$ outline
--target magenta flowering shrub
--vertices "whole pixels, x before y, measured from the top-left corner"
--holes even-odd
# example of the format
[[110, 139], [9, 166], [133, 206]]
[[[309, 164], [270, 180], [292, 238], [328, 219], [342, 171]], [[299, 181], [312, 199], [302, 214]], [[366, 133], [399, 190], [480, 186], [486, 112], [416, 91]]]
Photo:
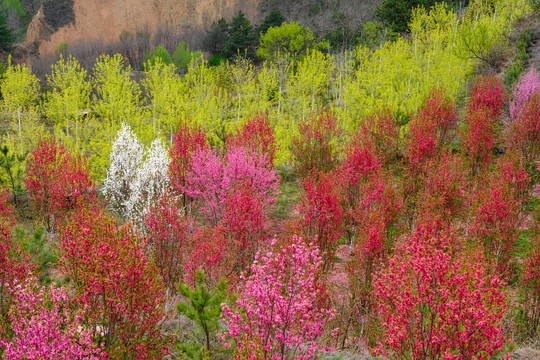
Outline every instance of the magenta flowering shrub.
[[240, 184], [245, 184], [251, 187], [254, 193], [266, 206], [275, 201], [279, 184], [279, 177], [273, 169], [268, 168], [268, 156], [239, 147], [228, 149], [223, 155], [216, 149], [204, 149], [196, 151], [192, 158], [191, 169], [186, 176], [186, 185], [183, 190], [188, 195], [199, 201], [199, 208], [211, 223], [216, 223], [223, 217], [226, 206], [226, 200], [231, 189], [236, 189]]
[[512, 100], [510, 103], [510, 121], [512, 122], [516, 120], [523, 109], [532, 96], [533, 94], [540, 93], [540, 78], [535, 70], [532, 66], [529, 71], [521, 77], [519, 81], [515, 86], [512, 95]]
[[523, 104], [523, 108], [516, 119], [510, 125], [507, 132], [508, 144], [512, 147], [519, 150], [526, 160], [530, 163], [540, 160], [540, 91], [539, 93], [533, 94], [527, 102]]
[[258, 254], [247, 276], [242, 275], [243, 285], [235, 305], [236, 312], [223, 303], [223, 317], [229, 329], [222, 335], [222, 339], [232, 338], [233, 342], [227, 342], [228, 347], [235, 342], [235, 359], [286, 359], [305, 360], [313, 358], [318, 352], [326, 350], [317, 342], [317, 338], [323, 334], [323, 325], [334, 318], [334, 310], [325, 305], [326, 291], [320, 282], [318, 277], [323, 261], [316, 246], [312, 244], [306, 245], [300, 237], [293, 236], [292, 242], [264, 255]]
[[77, 311], [73, 306], [65, 288], [55, 288], [53, 284], [48, 288], [40, 287], [35, 280], [29, 279], [25, 283], [20, 283], [11, 289], [14, 299], [14, 303], [9, 314], [9, 318], [12, 324], [13, 338], [8, 342], [0, 340], [0, 346], [5, 346], [5, 351], [1, 357], [5, 360], [35, 359], [46, 360], [68, 360], [79, 359], [96, 360], [102, 358], [101, 349], [92, 342], [92, 331], [82, 325], [82, 313]]

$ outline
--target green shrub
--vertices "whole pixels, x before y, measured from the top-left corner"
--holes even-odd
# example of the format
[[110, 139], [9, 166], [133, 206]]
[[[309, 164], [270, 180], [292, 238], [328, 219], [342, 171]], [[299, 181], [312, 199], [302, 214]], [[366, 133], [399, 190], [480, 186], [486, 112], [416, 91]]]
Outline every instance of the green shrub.
[[59, 43], [55, 50], [56, 53], [60, 54], [64, 54], [66, 50], [68, 47], [68, 43], [66, 42], [63, 42]]
[[223, 56], [219, 55], [215, 55], [208, 60], [208, 64], [211, 66], [219, 66], [224, 60]]
[[186, 70], [193, 59], [199, 59], [202, 55], [201, 51], [197, 51], [193, 53], [186, 45], [184, 41], [181, 41], [173, 54], [172, 60], [177, 69], [184, 71]]

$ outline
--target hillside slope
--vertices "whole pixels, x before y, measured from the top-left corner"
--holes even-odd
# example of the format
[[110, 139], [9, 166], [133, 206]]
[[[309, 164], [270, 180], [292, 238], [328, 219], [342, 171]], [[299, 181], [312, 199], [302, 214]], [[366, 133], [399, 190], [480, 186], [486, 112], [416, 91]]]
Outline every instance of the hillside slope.
[[381, 0], [370, 0], [366, 1], [350, 0], [331, 1], [327, 0], [301, 0], [292, 2], [279, 0], [133, 0], [71, 0], [62, 2], [72, 4], [72, 11], [65, 11], [75, 19], [54, 19], [54, 22], [64, 24], [57, 29], [52, 23], [50, 14], [44, 14], [43, 2], [41, 8], [34, 17], [28, 29], [25, 44], [33, 53], [45, 54], [53, 52], [62, 41], [71, 44], [88, 40], [117, 41], [123, 30], [133, 32], [147, 28], [152, 32], [167, 27], [180, 34], [191, 46], [198, 47], [205, 32], [212, 22], [222, 17], [229, 19], [242, 10], [252, 23], [259, 23], [272, 8], [277, 7], [282, 11], [288, 20], [295, 20], [313, 28], [317, 32], [324, 32], [339, 24], [333, 24], [335, 17], [342, 23], [343, 17], [337, 17], [336, 14], [345, 14], [346, 21], [353, 26], [374, 16], [376, 7], [381, 4]]

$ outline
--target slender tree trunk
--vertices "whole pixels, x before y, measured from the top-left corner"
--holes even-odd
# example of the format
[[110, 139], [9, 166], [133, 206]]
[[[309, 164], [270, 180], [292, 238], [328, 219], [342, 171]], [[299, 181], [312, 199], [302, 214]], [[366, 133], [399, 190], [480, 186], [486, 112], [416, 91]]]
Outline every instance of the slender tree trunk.
[[22, 135], [21, 125], [21, 121], [20, 104], [17, 109], [18, 121], [18, 127], [19, 139], [21, 150], [21, 155], [23, 152]]

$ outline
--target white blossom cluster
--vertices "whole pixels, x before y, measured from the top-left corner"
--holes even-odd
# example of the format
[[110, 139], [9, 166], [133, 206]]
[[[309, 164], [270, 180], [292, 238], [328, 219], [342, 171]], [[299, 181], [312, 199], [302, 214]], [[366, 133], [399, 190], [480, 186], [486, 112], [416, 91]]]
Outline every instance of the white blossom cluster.
[[132, 221], [137, 224], [141, 223], [145, 213], [153, 201], [159, 199], [169, 185], [169, 179], [168, 170], [170, 159], [167, 149], [163, 146], [162, 141], [158, 138], [154, 140], [146, 151], [144, 147], [128, 125], [123, 124], [113, 144], [110, 156], [111, 164], [104, 182], [104, 194], [108, 198], [110, 207], [119, 214], [127, 221]]

